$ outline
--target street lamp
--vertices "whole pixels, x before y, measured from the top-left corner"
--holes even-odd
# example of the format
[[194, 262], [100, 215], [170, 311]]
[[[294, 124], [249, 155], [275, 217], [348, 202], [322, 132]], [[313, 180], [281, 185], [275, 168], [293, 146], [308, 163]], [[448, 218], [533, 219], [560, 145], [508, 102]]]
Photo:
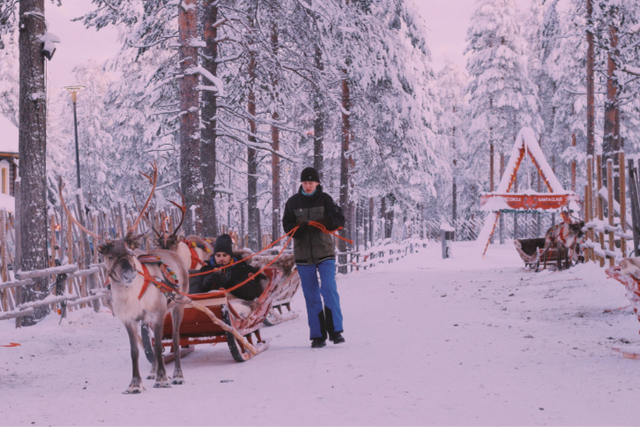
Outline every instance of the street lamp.
[[74, 118], [75, 144], [76, 159], [77, 173], [77, 188], [80, 189], [81, 187], [80, 174], [79, 153], [78, 138], [77, 117], [76, 108], [77, 92], [86, 87], [82, 86], [67, 86], [63, 88], [68, 90], [71, 94], [73, 106]]

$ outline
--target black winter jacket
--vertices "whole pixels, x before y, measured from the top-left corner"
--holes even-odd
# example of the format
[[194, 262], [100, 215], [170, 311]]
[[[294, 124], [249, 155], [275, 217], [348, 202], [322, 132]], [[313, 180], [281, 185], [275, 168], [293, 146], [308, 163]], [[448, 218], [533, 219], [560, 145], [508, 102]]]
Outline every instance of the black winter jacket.
[[[248, 265], [245, 261], [231, 267], [206, 275], [197, 276], [190, 278], [189, 294], [205, 293], [222, 288], [229, 289], [249, 278], [249, 274], [254, 274], [259, 271], [259, 268]], [[267, 276], [261, 273], [252, 280], [230, 293], [240, 299], [251, 301], [259, 297], [264, 290], [264, 286], [267, 282]], [[221, 267], [207, 263], [199, 272], [205, 272]]]
[[[318, 185], [314, 194], [310, 196], [304, 195], [300, 186], [299, 191], [287, 201], [282, 221], [285, 232], [289, 232], [302, 221], [316, 221], [324, 224], [328, 230], [333, 231], [345, 225], [345, 219], [341, 208], [335, 204], [331, 196], [323, 192], [322, 187]], [[294, 252], [296, 264], [305, 265], [316, 264], [328, 259], [335, 259], [334, 237], [329, 234], [325, 234], [313, 226], [307, 226], [297, 230], [294, 236]]]

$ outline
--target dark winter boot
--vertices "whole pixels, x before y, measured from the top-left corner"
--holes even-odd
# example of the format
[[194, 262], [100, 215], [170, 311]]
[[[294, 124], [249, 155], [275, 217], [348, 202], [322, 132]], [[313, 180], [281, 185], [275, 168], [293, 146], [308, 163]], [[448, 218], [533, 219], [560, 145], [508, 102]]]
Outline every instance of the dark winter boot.
[[345, 339], [342, 335], [341, 332], [336, 332], [329, 335], [329, 339], [335, 344], [345, 343]]
[[314, 348], [320, 348], [325, 346], [326, 344], [326, 339], [324, 338], [314, 338], [312, 341], [311, 347]]

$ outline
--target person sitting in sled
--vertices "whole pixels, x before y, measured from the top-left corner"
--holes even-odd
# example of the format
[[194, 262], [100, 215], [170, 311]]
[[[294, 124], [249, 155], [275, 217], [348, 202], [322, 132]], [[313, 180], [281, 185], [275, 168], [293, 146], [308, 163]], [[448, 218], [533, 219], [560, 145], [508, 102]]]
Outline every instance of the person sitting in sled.
[[[251, 266], [244, 261], [208, 274], [203, 274], [196, 276], [190, 278], [189, 294], [207, 293], [213, 290], [226, 289], [230, 289], [254, 275], [253, 279], [236, 289], [230, 292], [233, 296], [246, 301], [253, 301], [261, 295], [268, 280], [267, 276], [262, 273], [256, 275], [260, 268]], [[214, 255], [208, 263], [200, 270], [196, 273], [202, 273], [227, 266], [243, 258], [244, 252], [233, 252], [233, 246], [231, 237], [227, 234], [223, 234], [216, 239], [214, 247]]]

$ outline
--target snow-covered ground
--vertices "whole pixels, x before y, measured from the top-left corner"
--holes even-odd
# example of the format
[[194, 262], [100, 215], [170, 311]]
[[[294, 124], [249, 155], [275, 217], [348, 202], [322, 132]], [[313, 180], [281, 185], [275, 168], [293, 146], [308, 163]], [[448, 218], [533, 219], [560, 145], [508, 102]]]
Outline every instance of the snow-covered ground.
[[[638, 346], [640, 325], [627, 305], [623, 286], [605, 276], [603, 269], [588, 264], [565, 272], [527, 272], [510, 241], [503, 246], [491, 245], [485, 260], [479, 260], [472, 243], [454, 243], [452, 259], [442, 260], [438, 243], [391, 264], [338, 278], [345, 319], [345, 344], [310, 350], [302, 294], [297, 295], [293, 308], [303, 311], [302, 318], [262, 330], [271, 341], [271, 348], [246, 363], [235, 363], [225, 345], [202, 345], [182, 361], [187, 384], [166, 389], [154, 389], [152, 381], [145, 380], [146, 392], [140, 395], [122, 395], [131, 377], [127, 334], [119, 321], [106, 312], [76, 311], [60, 324], [54, 315], [34, 327], [15, 330], [11, 321], [0, 322], [0, 345], [19, 343], [18, 347], [0, 347], [0, 425], [474, 425], [636, 425], [640, 422], [639, 383], [640, 361], [623, 358], [610, 348]], [[147, 373], [150, 365], [141, 357], [141, 369]]]

